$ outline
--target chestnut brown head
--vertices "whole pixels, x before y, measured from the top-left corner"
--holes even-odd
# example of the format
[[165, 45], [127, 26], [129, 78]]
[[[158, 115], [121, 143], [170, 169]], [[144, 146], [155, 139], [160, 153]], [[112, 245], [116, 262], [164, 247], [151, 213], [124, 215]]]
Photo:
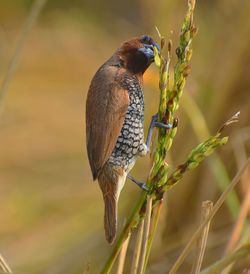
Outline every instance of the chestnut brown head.
[[117, 51], [117, 54], [119, 58], [121, 66], [128, 70], [129, 71], [134, 74], [143, 74], [150, 65], [154, 60], [154, 52], [153, 48], [155, 47], [159, 50], [160, 50], [159, 45], [150, 37], [146, 35], [143, 35], [143, 36], [131, 39], [131, 40], [124, 42], [121, 46]]

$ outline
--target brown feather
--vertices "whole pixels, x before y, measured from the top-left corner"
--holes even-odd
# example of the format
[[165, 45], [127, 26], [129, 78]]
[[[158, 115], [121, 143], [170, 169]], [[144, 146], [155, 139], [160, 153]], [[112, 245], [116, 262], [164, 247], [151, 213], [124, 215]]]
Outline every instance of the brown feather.
[[111, 244], [114, 240], [116, 236], [117, 228], [117, 215], [118, 209], [119, 187], [119, 176], [122, 176], [124, 172], [119, 168], [114, 168], [110, 163], [106, 163], [99, 174], [98, 178], [98, 182], [103, 194], [103, 198], [105, 206], [104, 213], [104, 224], [106, 240]]
[[88, 93], [86, 107], [86, 124], [87, 146], [88, 156], [94, 181], [97, 178], [100, 171], [110, 156], [115, 146], [124, 121], [125, 116], [129, 103], [129, 98], [128, 91], [119, 86], [116, 80], [123, 71], [117, 67], [113, 66], [111, 67], [107, 61], [96, 73], [91, 83]]

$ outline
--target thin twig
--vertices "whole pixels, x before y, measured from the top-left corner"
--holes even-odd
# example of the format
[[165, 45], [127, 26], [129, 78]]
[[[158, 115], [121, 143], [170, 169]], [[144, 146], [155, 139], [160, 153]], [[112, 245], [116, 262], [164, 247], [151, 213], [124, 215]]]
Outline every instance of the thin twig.
[[122, 274], [124, 269], [124, 267], [127, 251], [128, 246], [130, 239], [131, 234], [129, 234], [127, 238], [123, 243], [120, 253], [119, 259], [118, 262], [117, 274]]
[[202, 223], [198, 228], [191, 238], [190, 240], [184, 249], [171, 269], [169, 273], [170, 274], [175, 274], [181, 265], [188, 254], [193, 245], [194, 244], [208, 222], [212, 219], [224, 202], [229, 192], [235, 187], [242, 175], [249, 166], [250, 162], [250, 158], [249, 157], [247, 161], [245, 164], [242, 168], [236, 175], [217, 201], [215, 205], [209, 215]]
[[45, 4], [47, 0], [35, 0], [32, 5], [31, 10], [27, 19], [22, 29], [17, 42], [14, 54], [11, 60], [5, 76], [2, 83], [0, 90], [0, 118], [2, 114], [4, 107], [4, 103], [7, 93], [9, 85], [13, 76], [15, 72], [21, 56], [21, 53], [24, 47], [29, 33], [37, 19]]
[[221, 272], [224, 268], [230, 264], [231, 264], [237, 260], [238, 260], [247, 256], [250, 254], [250, 244], [246, 244], [239, 249], [231, 253], [215, 263], [199, 273], [202, 274], [216, 274]]
[[12, 271], [10, 267], [9, 267], [7, 263], [4, 259], [2, 255], [0, 253], [0, 266], [4, 272], [5, 273], [12, 273]]
[[138, 271], [138, 274], [143, 274], [144, 263], [146, 254], [146, 249], [148, 240], [150, 224], [152, 208], [152, 196], [148, 196], [147, 199], [147, 203], [145, 219], [144, 228], [143, 238], [141, 250], [141, 254]]
[[[201, 267], [205, 251], [210, 224], [210, 222], [208, 222], [206, 226], [204, 228], [202, 233], [198, 239], [197, 244], [197, 255], [194, 262], [192, 273], [195, 274], [199, 274], [200, 272]], [[213, 203], [210, 201], [205, 201], [202, 203], [201, 218], [201, 223], [207, 218], [211, 211], [213, 206]]]
[[137, 274], [138, 269], [138, 265], [141, 252], [141, 248], [142, 240], [144, 225], [144, 218], [139, 225], [137, 233], [137, 236], [135, 246], [133, 257], [133, 259], [131, 267], [131, 274]]

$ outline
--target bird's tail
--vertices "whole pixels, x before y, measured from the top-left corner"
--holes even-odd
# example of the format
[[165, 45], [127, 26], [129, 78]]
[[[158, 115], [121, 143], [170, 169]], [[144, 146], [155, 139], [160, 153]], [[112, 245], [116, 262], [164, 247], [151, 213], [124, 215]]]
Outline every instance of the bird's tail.
[[111, 244], [114, 240], [116, 236], [117, 228], [117, 220], [118, 204], [118, 200], [121, 188], [120, 185], [120, 174], [118, 174], [122, 172], [114, 168], [108, 164], [106, 164], [103, 168], [98, 177], [98, 182], [102, 191], [104, 203], [105, 204], [104, 221], [104, 225], [106, 240]]
[[104, 224], [106, 240], [111, 244], [114, 240], [116, 236], [117, 228], [117, 202], [114, 196], [105, 196], [104, 199], [105, 206], [104, 219]]

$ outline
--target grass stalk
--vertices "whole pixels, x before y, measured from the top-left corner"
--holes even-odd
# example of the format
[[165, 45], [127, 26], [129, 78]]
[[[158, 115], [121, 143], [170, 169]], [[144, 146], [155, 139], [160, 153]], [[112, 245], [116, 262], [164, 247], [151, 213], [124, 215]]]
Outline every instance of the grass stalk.
[[4, 104], [10, 83], [13, 77], [21, 57], [21, 54], [24, 48], [27, 39], [30, 32], [38, 17], [46, 3], [47, 0], [34, 0], [28, 17], [22, 29], [18, 38], [14, 54], [11, 60], [1, 86], [0, 91], [0, 118], [2, 114], [4, 109]]
[[124, 267], [126, 258], [127, 250], [130, 239], [131, 234], [129, 234], [126, 240], [123, 242], [119, 257], [118, 263], [117, 274], [122, 274], [124, 270]]
[[151, 229], [148, 240], [147, 245], [145, 260], [144, 265], [144, 272], [146, 269], [150, 253], [151, 250], [154, 237], [159, 220], [160, 214], [163, 204], [163, 200], [160, 200], [160, 201], [157, 205], [153, 210], [154, 217], [153, 218], [151, 224]]
[[139, 260], [141, 252], [142, 239], [144, 227], [144, 218], [140, 223], [138, 227], [137, 236], [134, 251], [130, 274], [137, 274], [138, 269], [139, 265]]
[[150, 225], [152, 209], [152, 197], [148, 195], [147, 199], [146, 216], [145, 214], [144, 229], [143, 237], [142, 241], [141, 252], [140, 260], [138, 270], [138, 274], [143, 274], [144, 272], [144, 265], [146, 253], [146, 249], [148, 241]]
[[242, 168], [238, 172], [222, 194], [219, 198], [208, 216], [201, 224], [192, 236], [188, 243], [183, 250], [173, 266], [170, 271], [169, 274], [174, 274], [176, 273], [186, 257], [189, 253], [193, 245], [197, 240], [204, 228], [207, 224], [214, 216], [220, 208], [224, 202], [226, 198], [230, 192], [236, 185], [240, 179], [245, 170], [249, 168], [250, 162], [250, 158], [248, 158], [248, 159]]
[[[192, 274], [199, 274], [200, 272], [201, 267], [205, 251], [208, 235], [210, 224], [210, 222], [208, 222], [206, 226], [204, 228], [197, 242], [197, 255], [195, 259], [193, 267]], [[201, 218], [201, 222], [202, 222], [207, 218], [211, 211], [213, 206], [213, 203], [210, 201], [205, 201], [202, 203]]]

